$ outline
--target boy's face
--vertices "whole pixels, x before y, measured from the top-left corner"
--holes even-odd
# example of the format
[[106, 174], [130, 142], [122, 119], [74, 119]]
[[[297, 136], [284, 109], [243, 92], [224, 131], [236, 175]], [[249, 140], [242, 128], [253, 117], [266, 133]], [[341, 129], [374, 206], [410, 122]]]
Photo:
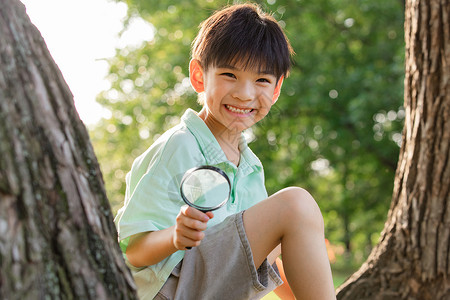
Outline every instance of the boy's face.
[[219, 131], [223, 126], [234, 133], [239, 133], [255, 124], [267, 115], [271, 107], [278, 97], [280, 91], [283, 78], [278, 79], [272, 74], [260, 73], [253, 70], [245, 70], [238, 65], [230, 66], [226, 65], [217, 67], [211, 66], [205, 73], [196, 60], [191, 61], [191, 81], [196, 91], [205, 93], [205, 100], [204, 107], [207, 111], [206, 118], [210, 118], [205, 121], [213, 131], [210, 124], [216, 124]]

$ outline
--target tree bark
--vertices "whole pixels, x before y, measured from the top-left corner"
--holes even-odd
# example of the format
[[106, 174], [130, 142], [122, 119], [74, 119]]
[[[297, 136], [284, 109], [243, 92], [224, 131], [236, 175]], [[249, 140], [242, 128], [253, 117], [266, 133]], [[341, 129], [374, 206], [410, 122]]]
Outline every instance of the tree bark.
[[379, 243], [362, 267], [345, 282], [338, 290], [338, 299], [410, 299], [425, 300], [450, 299], [450, 165], [449, 161], [450, 121], [449, 113], [450, 101], [450, 6], [448, 0], [408, 0], [406, 4], [405, 30], [406, 52], [405, 100], [406, 116], [399, 162], [396, 173], [392, 204]]
[[136, 299], [134, 283], [121, 255], [117, 242], [117, 235], [99, 167], [85, 127], [79, 118], [74, 106], [73, 97], [58, 68], [52, 59], [39, 31], [32, 25], [21, 2], [17, 0], [1, 0], [0, 9], [0, 266], [0, 299]]

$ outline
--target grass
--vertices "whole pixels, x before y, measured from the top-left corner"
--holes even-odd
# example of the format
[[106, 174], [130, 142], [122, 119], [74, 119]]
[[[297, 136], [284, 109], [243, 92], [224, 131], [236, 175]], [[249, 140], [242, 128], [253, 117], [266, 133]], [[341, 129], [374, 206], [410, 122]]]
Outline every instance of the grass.
[[261, 299], [265, 300], [280, 300], [280, 299], [274, 292], [270, 292], [270, 293], [266, 295], [266, 296]]

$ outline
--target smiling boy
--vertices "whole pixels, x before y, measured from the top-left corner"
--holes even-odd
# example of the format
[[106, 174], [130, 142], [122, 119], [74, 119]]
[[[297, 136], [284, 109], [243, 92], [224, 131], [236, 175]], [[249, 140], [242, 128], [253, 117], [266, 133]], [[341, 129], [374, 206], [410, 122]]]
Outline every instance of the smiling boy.
[[[258, 299], [279, 286], [276, 290], [282, 298], [315, 299], [335, 299], [330, 269], [325, 246], [322, 215], [315, 201], [307, 191], [296, 187], [283, 189], [269, 197], [265, 189], [262, 164], [248, 147], [242, 132], [264, 118], [278, 99], [283, 81], [288, 74], [292, 50], [286, 37], [277, 22], [270, 16], [263, 13], [255, 4], [232, 5], [215, 13], [202, 24], [192, 49], [192, 59], [189, 66], [191, 85], [202, 96], [200, 101], [203, 107], [199, 113], [189, 110], [184, 114], [180, 124], [165, 133], [142, 155], [136, 159], [128, 176], [125, 201], [115, 220], [122, 250], [136, 281], [140, 299]], [[184, 205], [179, 192], [180, 179], [188, 169], [207, 164], [222, 168], [231, 180], [231, 198], [225, 206], [214, 213], [205, 213]], [[279, 278], [286, 276], [291, 288]], [[283, 263], [277, 257], [282, 253]]]
[[204, 92], [205, 103], [203, 103], [204, 107], [198, 115], [206, 124], [216, 138], [228, 159], [236, 165], [239, 165], [240, 153], [238, 149], [239, 138], [242, 132], [250, 127], [265, 117], [268, 113], [272, 104], [278, 96], [284, 78], [277, 79], [274, 74], [266, 73], [260, 73], [241, 65], [231, 66], [227, 65], [213, 66], [208, 67], [207, 71], [203, 70], [199, 60], [193, 59], [190, 64], [191, 84], [198, 93]]

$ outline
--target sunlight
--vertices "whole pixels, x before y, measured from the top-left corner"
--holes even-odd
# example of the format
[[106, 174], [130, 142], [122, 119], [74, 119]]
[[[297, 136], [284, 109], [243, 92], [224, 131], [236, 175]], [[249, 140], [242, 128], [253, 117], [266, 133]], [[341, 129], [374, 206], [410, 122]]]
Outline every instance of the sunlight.
[[74, 96], [74, 101], [81, 119], [87, 124], [93, 124], [102, 118], [109, 118], [111, 113], [95, 101], [96, 96], [102, 91], [109, 88], [109, 83], [105, 78], [109, 69], [105, 59], [115, 56], [115, 48], [122, 48], [128, 46], [136, 46], [145, 41], [152, 40], [155, 31], [152, 26], [141, 19], [133, 18], [125, 31], [122, 22], [128, 12], [126, 4], [113, 2], [106, 0], [81, 0], [77, 1], [61, 0], [21, 0], [26, 7], [28, 15], [33, 23], [40, 31], [53, 58], [59, 67]]

